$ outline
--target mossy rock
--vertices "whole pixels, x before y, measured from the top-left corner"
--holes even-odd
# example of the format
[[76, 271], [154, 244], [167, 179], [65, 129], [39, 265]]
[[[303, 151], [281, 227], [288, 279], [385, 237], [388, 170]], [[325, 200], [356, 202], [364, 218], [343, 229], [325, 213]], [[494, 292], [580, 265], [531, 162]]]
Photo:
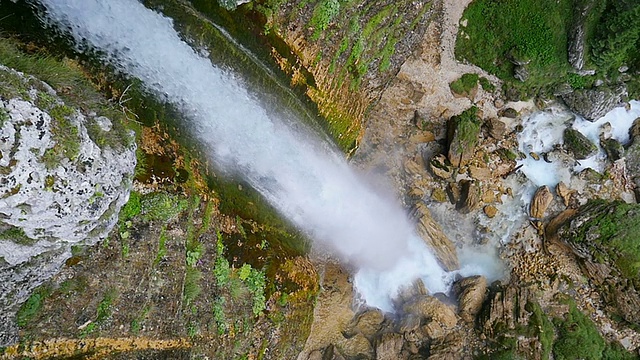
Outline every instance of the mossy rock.
[[564, 143], [568, 151], [572, 152], [576, 160], [582, 160], [587, 158], [593, 155], [597, 152], [597, 147], [590, 140], [577, 130], [571, 128], [567, 128], [564, 132]]
[[451, 164], [455, 167], [460, 167], [469, 163], [473, 156], [475, 148], [478, 143], [482, 123], [481, 119], [477, 116], [478, 108], [473, 106], [457, 116], [452, 117], [449, 122], [448, 136], [449, 144], [448, 158]]

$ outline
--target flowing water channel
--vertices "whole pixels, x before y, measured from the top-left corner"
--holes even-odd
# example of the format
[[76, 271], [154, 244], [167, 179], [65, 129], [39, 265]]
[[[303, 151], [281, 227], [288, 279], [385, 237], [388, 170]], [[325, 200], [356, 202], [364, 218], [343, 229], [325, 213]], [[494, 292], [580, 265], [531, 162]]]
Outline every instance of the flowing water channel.
[[217, 165], [230, 174], [240, 177], [252, 186], [284, 216], [320, 246], [325, 247], [357, 271], [354, 281], [360, 295], [368, 304], [389, 311], [393, 311], [391, 299], [402, 287], [421, 277], [430, 292], [447, 291], [453, 275], [440, 267], [432, 253], [417, 236], [403, 209], [391, 197], [375, 192], [367, 183], [345, 160], [343, 154], [304, 126], [295, 126], [283, 113], [270, 108], [230, 69], [212, 64], [204, 50], [196, 50], [182, 40], [175, 30], [173, 21], [133, 0], [41, 0], [47, 21], [71, 35], [80, 51], [92, 50], [119, 71], [141, 80], [147, 91], [178, 109], [187, 120], [183, 126], [206, 147], [205, 151]]

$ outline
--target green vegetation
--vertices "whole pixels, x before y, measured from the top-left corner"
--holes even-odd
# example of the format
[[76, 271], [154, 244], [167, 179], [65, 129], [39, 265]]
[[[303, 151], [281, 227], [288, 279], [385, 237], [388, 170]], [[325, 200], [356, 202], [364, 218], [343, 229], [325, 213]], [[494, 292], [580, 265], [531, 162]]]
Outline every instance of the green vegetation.
[[555, 333], [553, 324], [541, 308], [537, 302], [528, 302], [525, 308], [526, 310], [531, 312], [531, 316], [529, 322], [529, 335], [538, 337], [542, 348], [542, 360], [548, 360], [552, 349]]
[[183, 295], [184, 301], [187, 306], [191, 304], [197, 297], [201, 293], [201, 289], [199, 284], [202, 279], [202, 272], [197, 269], [193, 267], [189, 266], [186, 270], [186, 275], [185, 275]]
[[340, 10], [340, 4], [338, 0], [321, 0], [314, 9], [313, 14], [309, 23], [309, 26], [313, 28], [313, 33], [311, 39], [316, 40], [320, 37], [321, 33], [325, 31], [332, 20], [339, 14]]
[[617, 265], [623, 275], [632, 281], [637, 282], [640, 269], [640, 243], [637, 236], [640, 232], [640, 222], [638, 218], [640, 207], [636, 204], [628, 204], [621, 202], [612, 202], [608, 203], [603, 200], [595, 200], [590, 202], [581, 209], [581, 213], [590, 216], [589, 221], [580, 225], [572, 235], [571, 241], [588, 243], [593, 242], [596, 246], [591, 247], [594, 257], [601, 260], [608, 259]]
[[452, 128], [456, 132], [450, 135], [452, 138], [449, 151], [450, 159], [454, 158], [456, 159], [472, 152], [479, 140], [480, 129], [482, 124], [477, 115], [478, 107], [473, 106], [466, 110], [459, 115], [455, 116], [450, 119]]
[[638, 49], [640, 46], [640, 4], [632, 4], [629, 2], [621, 0], [611, 0], [606, 2], [607, 7], [595, 28], [595, 35], [590, 42], [592, 53], [594, 63], [602, 70], [606, 73], [615, 73], [618, 67], [625, 65], [634, 65], [633, 62], [638, 62]]
[[153, 192], [155, 193], [145, 194], [140, 200], [140, 211], [142, 218], [146, 221], [156, 221], [167, 222], [179, 214], [186, 209], [188, 205], [188, 201], [178, 195], [170, 194], [163, 192]]
[[21, 327], [25, 327], [38, 313], [41, 309], [46, 298], [50, 295], [51, 291], [47, 286], [41, 286], [31, 294], [31, 295], [27, 300], [20, 308], [17, 314], [16, 319], [17, 324]]
[[29, 245], [34, 244], [36, 240], [30, 238], [25, 234], [23, 229], [18, 227], [11, 226], [5, 230], [0, 231], [0, 240], [10, 240], [16, 243], [24, 245]]
[[483, 89], [488, 92], [494, 92], [495, 90], [495, 85], [490, 82], [486, 77], [480, 77], [479, 82]]
[[472, 73], [465, 73], [461, 77], [450, 84], [450, 88], [453, 93], [466, 96], [477, 86], [479, 79], [479, 75]]
[[601, 359], [606, 344], [597, 329], [595, 325], [590, 319], [577, 309], [574, 303], [570, 303], [570, 310], [565, 319], [553, 319], [558, 331], [558, 338], [553, 345], [553, 350], [554, 358], [558, 360], [572, 360], [576, 359], [595, 360]]

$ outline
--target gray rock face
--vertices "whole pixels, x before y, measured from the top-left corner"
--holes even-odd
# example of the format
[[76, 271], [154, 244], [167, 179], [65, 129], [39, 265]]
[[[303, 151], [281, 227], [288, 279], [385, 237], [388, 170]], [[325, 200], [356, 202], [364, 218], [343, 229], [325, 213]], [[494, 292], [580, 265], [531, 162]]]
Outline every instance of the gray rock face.
[[613, 109], [621, 104], [627, 95], [625, 87], [620, 87], [613, 89], [605, 87], [600, 87], [596, 89], [586, 89], [576, 90], [573, 92], [562, 96], [563, 100], [572, 111], [582, 116], [586, 119], [592, 121], [600, 118]]
[[[29, 96], [0, 101], [0, 109], [5, 115], [0, 122], [0, 235], [0, 346], [15, 341], [12, 325], [16, 311], [32, 290], [58, 271], [66, 259], [71, 257], [71, 245], [93, 244], [106, 236], [117, 221], [118, 212], [128, 199], [135, 163], [135, 145], [123, 146], [116, 150], [108, 146], [100, 147], [91, 140], [87, 129], [90, 124], [94, 124], [107, 133], [113, 127], [109, 119], [101, 117], [96, 118], [83, 115], [80, 111], [65, 106], [49, 86], [30, 77], [30, 84], [36, 83], [47, 92], [30, 87]], [[63, 141], [73, 141], [73, 152], [63, 153], [55, 162], [50, 161], [56, 144]], [[68, 111], [64, 115], [52, 116], [37, 106], [45, 99]], [[26, 82], [26, 76], [6, 68], [0, 70], [22, 78]], [[60, 133], [75, 135], [64, 139]]]

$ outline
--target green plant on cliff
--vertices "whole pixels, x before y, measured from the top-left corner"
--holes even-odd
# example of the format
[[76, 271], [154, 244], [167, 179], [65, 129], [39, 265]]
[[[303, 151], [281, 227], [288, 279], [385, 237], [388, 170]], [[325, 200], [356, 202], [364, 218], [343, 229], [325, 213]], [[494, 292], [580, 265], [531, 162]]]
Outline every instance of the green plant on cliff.
[[479, 75], [472, 73], [465, 73], [459, 78], [450, 84], [450, 90], [456, 94], [463, 95], [468, 94], [471, 90], [477, 86], [479, 79]]
[[578, 310], [574, 302], [570, 302], [570, 309], [565, 319], [553, 319], [558, 331], [558, 337], [553, 346], [553, 350], [554, 358], [558, 360], [573, 360], [577, 359], [592, 360], [598, 360], [602, 358], [602, 354], [605, 348], [606, 344], [595, 325], [591, 319]]
[[338, 0], [321, 0], [314, 9], [312, 17], [308, 25], [313, 28], [312, 40], [317, 40], [320, 36], [327, 28], [332, 20], [339, 14], [340, 10], [340, 4]]
[[459, 115], [452, 117], [451, 121], [455, 130], [450, 147], [450, 156], [458, 157], [473, 150], [478, 143], [481, 124], [481, 120], [477, 117], [478, 108], [474, 106], [464, 111]]

